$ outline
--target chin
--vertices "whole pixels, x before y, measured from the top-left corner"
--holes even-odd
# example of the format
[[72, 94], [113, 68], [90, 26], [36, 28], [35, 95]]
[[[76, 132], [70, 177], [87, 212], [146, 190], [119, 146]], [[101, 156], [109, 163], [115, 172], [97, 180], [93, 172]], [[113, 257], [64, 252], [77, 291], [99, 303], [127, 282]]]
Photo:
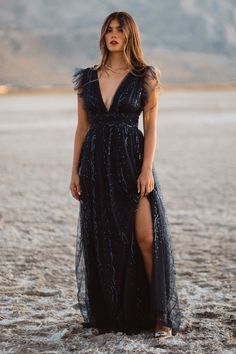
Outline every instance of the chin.
[[118, 52], [122, 51], [122, 48], [108, 48], [109, 51], [114, 52]]

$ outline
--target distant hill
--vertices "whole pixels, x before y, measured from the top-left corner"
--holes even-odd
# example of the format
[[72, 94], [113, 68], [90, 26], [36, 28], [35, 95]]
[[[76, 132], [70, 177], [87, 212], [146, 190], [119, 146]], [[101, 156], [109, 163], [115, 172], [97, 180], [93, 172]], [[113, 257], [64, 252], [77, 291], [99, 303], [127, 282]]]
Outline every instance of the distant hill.
[[167, 84], [236, 84], [236, 0], [230, 0], [221, 1], [215, 0], [179, 0], [151, 1], [133, 0], [129, 1], [119, 0], [119, 8], [116, 1], [98, 1], [93, 0], [85, 2], [78, 0], [61, 1], [35, 0], [31, 2], [24, 0], [14, 0], [8, 1], [0, 0], [0, 46], [1, 50], [0, 71], [0, 84], [21, 87], [71, 87], [71, 76], [75, 66], [85, 67], [99, 62], [100, 54], [98, 47], [100, 28], [106, 16], [113, 11], [127, 11], [134, 17], [140, 28], [144, 54], [147, 62], [158, 66], [162, 72], [162, 83]]

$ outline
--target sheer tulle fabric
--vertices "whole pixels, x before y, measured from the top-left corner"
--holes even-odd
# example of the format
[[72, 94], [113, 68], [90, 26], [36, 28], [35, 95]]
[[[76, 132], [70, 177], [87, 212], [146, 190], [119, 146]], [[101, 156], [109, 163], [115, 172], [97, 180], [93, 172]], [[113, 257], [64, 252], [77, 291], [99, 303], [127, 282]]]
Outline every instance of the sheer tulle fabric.
[[135, 216], [140, 198], [137, 188], [137, 180], [142, 167], [144, 143], [144, 135], [138, 128], [139, 116], [145, 107], [147, 112], [153, 108], [150, 92], [159, 90], [159, 80], [155, 68], [149, 66], [142, 76], [129, 73], [121, 83], [115, 94], [109, 112], [105, 107], [100, 91], [95, 67], [81, 68], [76, 68], [73, 77], [74, 88], [82, 99], [87, 114], [90, 126], [82, 145], [78, 168], [78, 173], [80, 177], [81, 197], [77, 230], [75, 263], [76, 271], [78, 305], [83, 319], [84, 326], [97, 328], [101, 331], [119, 330], [128, 333], [135, 333], [145, 330], [153, 329], [157, 319], [163, 325], [171, 327], [173, 335], [177, 334], [181, 321], [181, 317], [176, 286], [174, 258], [169, 224], [162, 194], [155, 167], [153, 165], [154, 189], [148, 196], [152, 211], [153, 231], [153, 266], [151, 285], [148, 280], [142, 255], [137, 243], [134, 226]]

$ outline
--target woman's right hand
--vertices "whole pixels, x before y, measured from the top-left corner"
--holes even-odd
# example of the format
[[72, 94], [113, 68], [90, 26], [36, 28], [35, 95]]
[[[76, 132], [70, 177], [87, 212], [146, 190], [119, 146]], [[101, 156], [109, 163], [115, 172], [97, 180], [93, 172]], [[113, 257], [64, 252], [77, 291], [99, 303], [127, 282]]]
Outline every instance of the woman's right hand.
[[74, 198], [79, 201], [80, 201], [81, 197], [80, 181], [79, 176], [77, 172], [72, 172], [71, 180], [70, 185], [70, 190], [73, 197]]

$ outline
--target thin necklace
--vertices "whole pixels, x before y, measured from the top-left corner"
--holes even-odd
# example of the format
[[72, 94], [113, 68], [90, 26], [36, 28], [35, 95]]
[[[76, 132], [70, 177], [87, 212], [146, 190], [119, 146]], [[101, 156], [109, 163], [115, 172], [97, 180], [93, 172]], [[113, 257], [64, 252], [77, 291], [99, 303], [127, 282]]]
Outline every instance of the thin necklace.
[[[115, 73], [122, 73], [120, 72], [111, 68], [112, 67], [106, 64], [104, 66], [108, 68], [110, 70]], [[129, 69], [130, 68], [125, 67], [127, 68], [121, 68], [123, 67], [119, 68], [118, 67], [118, 71], [119, 69], [125, 69], [122, 71], [125, 71]]]

